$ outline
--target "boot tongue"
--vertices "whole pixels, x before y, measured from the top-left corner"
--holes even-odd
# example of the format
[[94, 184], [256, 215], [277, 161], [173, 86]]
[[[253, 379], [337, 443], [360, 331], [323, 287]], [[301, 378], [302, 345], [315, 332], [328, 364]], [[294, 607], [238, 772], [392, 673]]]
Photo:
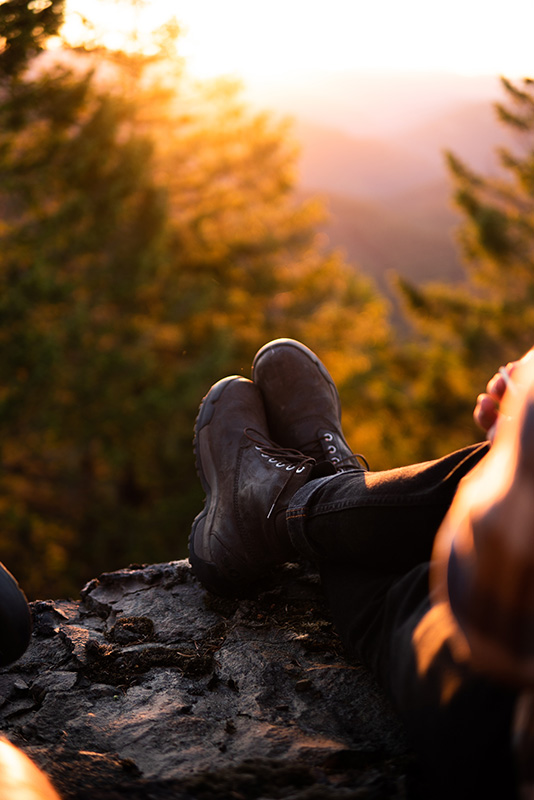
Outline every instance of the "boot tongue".
[[316, 466], [311, 458], [305, 456], [298, 471], [291, 471], [279, 487], [277, 492], [272, 501], [267, 516], [268, 524], [272, 525], [271, 530], [275, 533], [271, 540], [271, 546], [278, 556], [277, 560], [289, 560], [295, 556], [296, 552], [290, 540], [286, 518], [286, 513], [291, 499], [294, 495], [311, 477]]
[[319, 461], [323, 461], [325, 457], [325, 453], [323, 445], [321, 441], [321, 433], [329, 429], [328, 421], [316, 415], [301, 418], [293, 423], [290, 429], [285, 428], [278, 432], [276, 429], [271, 432], [277, 442], [285, 446], [299, 450]]
[[324, 461], [325, 462], [317, 463], [312, 467], [308, 480], [312, 480], [316, 478], [319, 478], [334, 474], [336, 474], [336, 469], [333, 463]]

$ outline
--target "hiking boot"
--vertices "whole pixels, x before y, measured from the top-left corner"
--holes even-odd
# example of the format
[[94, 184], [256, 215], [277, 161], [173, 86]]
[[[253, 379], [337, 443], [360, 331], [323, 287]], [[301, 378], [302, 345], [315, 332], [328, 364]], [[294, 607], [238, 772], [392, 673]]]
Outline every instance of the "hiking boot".
[[369, 467], [363, 457], [353, 453], [345, 439], [341, 427], [341, 404], [334, 381], [318, 357], [308, 348], [299, 342], [289, 339], [277, 339], [263, 346], [256, 355], [253, 362], [253, 381], [260, 389], [263, 397], [270, 434], [278, 442], [285, 447], [294, 448], [315, 459], [317, 463], [331, 463], [338, 472], [363, 469], [360, 459]]
[[290, 499], [307, 480], [314, 463], [313, 459], [293, 450], [281, 448], [269, 438], [267, 424], [261, 392], [253, 382], [237, 376], [222, 379], [212, 387], [202, 402], [195, 426], [194, 442], [197, 470], [206, 495], [205, 508], [194, 520], [189, 541], [190, 562], [196, 575], [206, 588], [217, 594], [236, 597], [252, 594], [258, 579], [272, 566], [291, 559], [296, 555], [288, 535], [285, 514]]
[[6, 666], [20, 658], [27, 648], [30, 639], [32, 626], [30, 610], [25, 596], [14, 577], [4, 566], [0, 563], [0, 667]]

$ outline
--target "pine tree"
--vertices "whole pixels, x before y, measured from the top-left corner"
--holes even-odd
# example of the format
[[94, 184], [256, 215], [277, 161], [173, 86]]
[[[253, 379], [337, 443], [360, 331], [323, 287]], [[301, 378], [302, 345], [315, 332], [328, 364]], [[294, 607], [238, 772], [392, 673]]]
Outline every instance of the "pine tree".
[[436, 285], [420, 289], [402, 280], [400, 284], [411, 317], [422, 335], [423, 346], [415, 350], [420, 369], [414, 371], [414, 403], [420, 419], [425, 420], [432, 445], [425, 455], [438, 455], [444, 448], [460, 445], [468, 440], [474, 400], [499, 365], [518, 357], [533, 345], [534, 325], [534, 81], [527, 79], [517, 85], [503, 78], [505, 101], [495, 107], [504, 126], [515, 133], [514, 150], [502, 148], [498, 151], [500, 169], [497, 174], [483, 176], [472, 170], [451, 152], [446, 155], [455, 188], [454, 199], [464, 218], [458, 234], [467, 270], [465, 284], [460, 286]]
[[[33, 25], [34, 3], [7, 3], [19, 14], [3, 17], [5, 42], [15, 41], [23, 19], [29, 20], [24, 57], [4, 46], [5, 63], [0, 90], [0, 455], [0, 552], [30, 595], [75, 592], [86, 578], [128, 563], [182, 557], [192, 518], [201, 505], [201, 491], [194, 470], [191, 442], [194, 418], [203, 393], [224, 374], [247, 372], [255, 349], [274, 336], [296, 336], [320, 350], [362, 415], [375, 399], [378, 370], [389, 336], [384, 307], [366, 280], [325, 247], [317, 232], [320, 211], [314, 203], [298, 203], [294, 193], [295, 149], [284, 126], [243, 106], [234, 87], [222, 84], [198, 88], [187, 83], [181, 69], [154, 56], [94, 51], [66, 52], [54, 62], [48, 54], [36, 64], [33, 58], [57, 26]], [[347, 418], [351, 428], [365, 432], [366, 419], [357, 415]]]
[[46, 2], [37, 2], [30, 0], [4, 0], [0, 6], [0, 65], [0, 81], [16, 78], [26, 69], [30, 60], [42, 52], [48, 40], [58, 34], [63, 21], [65, 0], [46, 0]]

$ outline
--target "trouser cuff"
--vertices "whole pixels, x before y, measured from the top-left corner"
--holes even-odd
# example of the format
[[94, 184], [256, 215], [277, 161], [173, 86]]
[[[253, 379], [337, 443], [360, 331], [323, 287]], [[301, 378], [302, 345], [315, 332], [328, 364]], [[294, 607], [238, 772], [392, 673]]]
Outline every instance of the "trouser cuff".
[[336, 473], [313, 479], [309, 481], [297, 491], [290, 501], [286, 514], [287, 528], [292, 545], [304, 557], [314, 562], [319, 559], [319, 551], [314, 548], [307, 538], [305, 530], [309, 509], [315, 494], [327, 483], [341, 477], [344, 473]]

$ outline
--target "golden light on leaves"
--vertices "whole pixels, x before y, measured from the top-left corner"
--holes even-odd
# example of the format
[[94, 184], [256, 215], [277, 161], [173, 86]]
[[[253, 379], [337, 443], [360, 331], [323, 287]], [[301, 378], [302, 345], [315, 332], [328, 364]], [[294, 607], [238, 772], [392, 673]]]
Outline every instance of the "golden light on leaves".
[[159, 31], [163, 28], [177, 36], [180, 29], [172, 17], [172, 11], [167, 4], [150, 2], [150, 0], [93, 0], [89, 3], [77, 0], [72, 0], [67, 3], [65, 24], [63, 30], [63, 35], [68, 42], [76, 46], [83, 45], [102, 46], [111, 50], [123, 50], [127, 52], [140, 51], [147, 54], [156, 52]]

